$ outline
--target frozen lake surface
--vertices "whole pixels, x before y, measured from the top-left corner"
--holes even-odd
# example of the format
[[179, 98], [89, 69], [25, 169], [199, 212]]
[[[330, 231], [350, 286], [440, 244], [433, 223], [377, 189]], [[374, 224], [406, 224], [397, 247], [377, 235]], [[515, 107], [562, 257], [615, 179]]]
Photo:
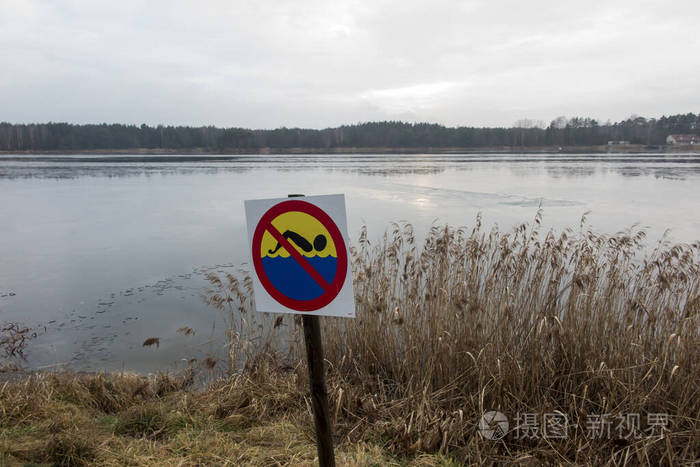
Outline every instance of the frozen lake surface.
[[[345, 193], [350, 234], [354, 240], [364, 223], [372, 239], [381, 236], [390, 221], [410, 221], [421, 236], [433, 223], [470, 226], [481, 211], [486, 227], [496, 223], [503, 229], [532, 220], [541, 203], [545, 228], [577, 227], [583, 212], [590, 211], [588, 222], [597, 232], [614, 233], [637, 223], [647, 228], [650, 242], [655, 242], [669, 228], [671, 241], [688, 242], [700, 239], [700, 155], [498, 155], [454, 155], [159, 156], [0, 156], [0, 323], [19, 322], [39, 328], [39, 337], [29, 345], [26, 366], [38, 367], [62, 362], [83, 370], [120, 369], [149, 372], [182, 366], [183, 359], [224, 355], [221, 313], [203, 303], [200, 296], [206, 285], [206, 271], [233, 272], [247, 269], [247, 238], [243, 208], [244, 199], [282, 197], [289, 193], [322, 194]], [[149, 337], [160, 337], [160, 347], [142, 348], [141, 343]], [[187, 325], [197, 333], [186, 337], [176, 330]]]

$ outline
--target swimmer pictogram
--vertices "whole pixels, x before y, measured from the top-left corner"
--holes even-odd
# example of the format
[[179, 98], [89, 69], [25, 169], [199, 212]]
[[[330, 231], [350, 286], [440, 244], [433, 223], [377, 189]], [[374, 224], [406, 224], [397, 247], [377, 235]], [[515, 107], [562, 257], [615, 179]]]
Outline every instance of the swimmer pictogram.
[[[285, 239], [291, 240], [305, 252], [310, 252], [314, 249], [320, 252], [326, 247], [326, 237], [322, 234], [317, 235], [313, 240], [313, 245], [301, 235], [290, 230], [286, 230], [282, 235]], [[268, 250], [269, 254], [274, 254], [283, 246], [278, 242], [274, 250]]]
[[302, 200], [287, 200], [274, 205], [263, 214], [256, 226], [252, 241], [252, 254], [254, 267], [259, 280], [269, 295], [282, 305], [296, 311], [315, 311], [329, 304], [340, 292], [346, 279], [348, 266], [347, 249], [342, 235], [332, 218], [318, 206]]

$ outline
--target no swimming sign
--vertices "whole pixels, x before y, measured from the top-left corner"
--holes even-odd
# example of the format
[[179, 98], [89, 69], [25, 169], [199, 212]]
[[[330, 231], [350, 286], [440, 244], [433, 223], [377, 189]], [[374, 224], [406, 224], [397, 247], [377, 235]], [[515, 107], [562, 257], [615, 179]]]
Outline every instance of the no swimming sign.
[[343, 194], [305, 197], [255, 200], [245, 200], [245, 208], [253, 272], [256, 311], [291, 313], [325, 316], [355, 317], [355, 310], [349, 256], [345, 204]]

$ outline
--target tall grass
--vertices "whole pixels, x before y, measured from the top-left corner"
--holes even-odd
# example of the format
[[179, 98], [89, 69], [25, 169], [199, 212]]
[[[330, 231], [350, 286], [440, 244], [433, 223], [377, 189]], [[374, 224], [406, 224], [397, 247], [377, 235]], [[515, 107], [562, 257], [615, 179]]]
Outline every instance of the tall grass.
[[[329, 384], [339, 438], [352, 441], [380, 437], [397, 453], [445, 451], [461, 461], [514, 460], [621, 464], [695, 462], [700, 456], [700, 243], [671, 245], [664, 241], [648, 246], [643, 231], [634, 229], [612, 235], [594, 233], [583, 222], [574, 230], [540, 232], [541, 212], [532, 223], [504, 232], [496, 228], [485, 229], [478, 217], [473, 228], [433, 227], [419, 246], [410, 224], [394, 224], [378, 244], [372, 244], [364, 228], [351, 254], [357, 310], [357, 319], [323, 319], [325, 352], [329, 368]], [[535, 413], [541, 425], [544, 414], [557, 413], [569, 420], [566, 439], [518, 438], [517, 414]], [[615, 436], [615, 424], [609, 436], [593, 437], [586, 427], [591, 416], [639, 414], [640, 422], [632, 437]], [[510, 418], [510, 433], [500, 441], [484, 440], [476, 430], [482, 413], [496, 409]], [[230, 306], [232, 321], [243, 327], [234, 310], [251, 314], [250, 288], [227, 281], [218, 297]], [[268, 326], [266, 338], [248, 348], [248, 361], [259, 361], [279, 336]], [[667, 430], [648, 432], [647, 414], [668, 414]], [[285, 352], [284, 360], [299, 368], [298, 344]], [[237, 328], [235, 348], [239, 351], [243, 332]], [[248, 340], [257, 331], [249, 327]]]

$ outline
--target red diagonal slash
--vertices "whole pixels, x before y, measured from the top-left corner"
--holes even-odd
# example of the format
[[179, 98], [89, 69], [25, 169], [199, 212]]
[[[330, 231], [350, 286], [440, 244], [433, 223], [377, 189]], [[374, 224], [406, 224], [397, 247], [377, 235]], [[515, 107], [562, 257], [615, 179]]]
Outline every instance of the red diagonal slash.
[[270, 222], [264, 227], [302, 267], [327, 293], [331, 289], [330, 285], [316, 270], [288, 241]]

